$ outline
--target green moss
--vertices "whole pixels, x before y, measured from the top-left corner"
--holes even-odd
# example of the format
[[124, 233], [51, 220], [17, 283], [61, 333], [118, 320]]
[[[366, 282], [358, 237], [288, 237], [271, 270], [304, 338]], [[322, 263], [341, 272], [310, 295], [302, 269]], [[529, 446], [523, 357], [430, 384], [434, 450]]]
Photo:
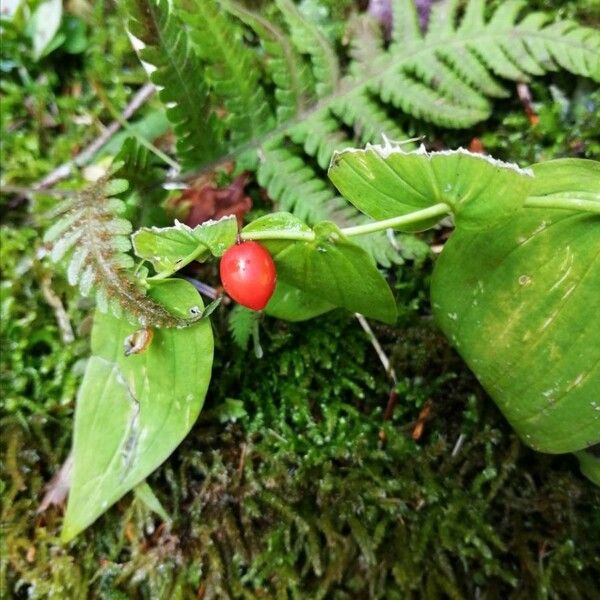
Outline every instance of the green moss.
[[[306, 325], [292, 326], [268, 320], [263, 329], [264, 360], [240, 352], [227, 338], [224, 313], [217, 320], [220, 347], [207, 407], [193, 433], [149, 482], [174, 522], [169, 530], [138, 501], [128, 496], [66, 549], [59, 545], [60, 512], [54, 508], [42, 516], [34, 516], [44, 482], [66, 456], [70, 424], [68, 411], [27, 418], [27, 426], [14, 415], [5, 419], [3, 491], [4, 550], [2, 554], [6, 588], [20, 597], [191, 598], [204, 589], [204, 598], [343, 598], [534, 597], [593, 598], [600, 573], [600, 491], [578, 474], [575, 458], [537, 455], [522, 446], [431, 323], [424, 300], [406, 309], [404, 329], [378, 328], [377, 334], [391, 356], [400, 379], [398, 405], [391, 421], [381, 421], [390, 386], [362, 330], [352, 318], [336, 313]], [[400, 295], [409, 276], [415, 299], [426, 286], [429, 263], [419, 268], [403, 267], [396, 273]], [[409, 437], [425, 400], [432, 401], [432, 415], [418, 444]], [[227, 398], [240, 400], [244, 410], [224, 424], [222, 406]], [[463, 446], [452, 452], [460, 436]]]
[[[62, 516], [58, 507], [36, 515], [46, 484], [68, 454], [75, 396], [86, 351], [85, 309], [57, 276], [49, 284], [64, 304], [78, 340], [64, 345], [56, 317], [40, 291], [49, 274], [37, 259], [39, 232], [33, 226], [1, 229], [1, 338], [2, 431], [0, 596], [10, 598], [205, 598], [496, 598], [597, 598], [600, 575], [600, 490], [580, 475], [575, 457], [538, 455], [521, 445], [494, 406], [433, 325], [428, 306], [429, 261], [408, 262], [391, 275], [400, 309], [399, 327], [375, 327], [398, 375], [398, 401], [392, 420], [382, 422], [390, 384], [360, 326], [350, 317], [337, 312], [306, 324], [288, 325], [267, 319], [262, 325], [263, 360], [240, 351], [229, 338], [224, 309], [215, 316], [217, 362], [205, 411], [189, 437], [149, 481], [173, 522], [169, 529], [138, 500], [129, 494], [72, 544], [63, 548], [58, 541]], [[6, 71], [3, 80], [3, 183], [29, 184], [95, 137], [97, 120], [108, 122], [112, 117], [95, 93], [92, 81], [99, 83], [115, 106], [125, 106], [131, 85], [144, 80], [116, 18], [98, 2], [88, 16], [90, 44], [84, 56], [61, 67], [53, 54], [38, 64], [27, 58], [26, 41], [17, 36], [3, 47], [3, 54], [23, 67]], [[530, 127], [517, 98], [497, 103], [497, 119], [483, 127], [441, 138], [450, 147], [482, 135], [489, 152], [524, 163], [560, 155], [597, 152], [595, 137], [597, 93], [572, 78], [552, 76], [532, 86], [541, 119], [538, 129]], [[3, 212], [13, 223], [28, 223], [35, 208], [3, 204]], [[411, 436], [425, 402], [431, 402], [431, 414], [418, 443]], [[591, 1], [566, 5], [567, 14], [595, 18]], [[551, 84], [563, 90], [570, 106], [565, 111], [560, 96], [548, 91]], [[56, 126], [41, 125], [57, 104]], [[30, 118], [28, 98], [34, 98], [35, 118]], [[69, 87], [82, 84], [79, 98]], [[25, 68], [27, 85], [19, 79]]]

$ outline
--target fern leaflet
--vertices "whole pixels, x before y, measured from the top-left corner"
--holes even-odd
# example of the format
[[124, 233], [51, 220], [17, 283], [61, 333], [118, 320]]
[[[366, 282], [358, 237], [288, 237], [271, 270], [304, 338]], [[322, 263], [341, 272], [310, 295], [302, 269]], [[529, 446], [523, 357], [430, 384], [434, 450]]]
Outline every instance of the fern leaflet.
[[203, 67], [194, 53], [190, 50], [188, 36], [180, 20], [169, 9], [169, 0], [128, 0], [125, 6], [128, 13], [128, 30], [143, 46], [138, 52], [141, 61], [146, 64], [152, 81], [159, 89], [160, 98], [167, 108], [167, 116], [173, 125], [177, 138], [177, 153], [185, 168], [191, 168], [203, 162], [212, 160], [223, 152], [221, 137], [215, 116], [211, 111], [207, 86], [203, 82]]
[[277, 105], [277, 120], [280, 124], [293, 117], [306, 108], [310, 98], [310, 89], [312, 78], [302, 58], [281, 30], [267, 19], [237, 4], [230, 2], [224, 5], [230, 13], [238, 18], [246, 25], [251, 28], [260, 41], [267, 57], [266, 62], [266, 69], [275, 87], [274, 95]]
[[237, 22], [231, 20], [215, 0], [193, 0], [193, 10], [189, 12], [182, 12], [182, 18], [189, 24], [192, 43], [205, 68], [205, 77], [212, 87], [213, 100], [222, 101], [226, 112], [226, 122], [231, 142], [240, 142], [255, 138], [269, 130], [274, 124], [265, 92], [259, 83], [261, 76], [254, 53], [243, 42], [242, 33]]
[[[175, 316], [149, 297], [131, 272], [134, 264], [132, 257], [127, 253], [131, 248], [130, 235], [132, 228], [130, 222], [122, 217], [126, 209], [125, 203], [115, 196], [124, 192], [128, 187], [127, 181], [122, 179], [112, 179], [107, 175], [80, 193], [77, 198], [68, 200], [58, 205], [50, 216], [59, 218], [46, 232], [44, 241], [52, 246], [50, 256], [55, 263], [67, 258], [67, 277], [70, 285], [78, 285], [82, 296], [94, 295], [98, 309], [102, 312], [110, 311], [117, 317], [125, 316], [138, 321], [143, 326], [168, 327], [186, 327], [198, 319], [191, 316], [189, 320]], [[115, 170], [122, 166], [117, 164]]]
[[247, 349], [248, 343], [253, 332], [259, 313], [240, 305], [235, 305], [228, 315], [228, 328], [236, 345], [243, 350]]
[[291, 0], [275, 0], [289, 26], [292, 40], [300, 52], [306, 53], [310, 56], [316, 83], [315, 89], [318, 97], [323, 97], [336, 92], [340, 74], [338, 59], [334, 49], [316, 26], [303, 17], [295, 5]]

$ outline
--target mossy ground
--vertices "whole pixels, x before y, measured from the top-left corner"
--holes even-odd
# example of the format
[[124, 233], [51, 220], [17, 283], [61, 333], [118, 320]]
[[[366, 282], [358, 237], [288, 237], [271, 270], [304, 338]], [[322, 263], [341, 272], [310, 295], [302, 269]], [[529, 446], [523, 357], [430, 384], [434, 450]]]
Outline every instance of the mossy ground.
[[[538, 455], [522, 445], [432, 322], [426, 297], [432, 257], [406, 262], [391, 274], [401, 312], [398, 327], [374, 327], [399, 377], [397, 405], [390, 421], [382, 420], [391, 384], [361, 328], [353, 318], [338, 312], [298, 326], [266, 319], [262, 329], [263, 360], [234, 346], [227, 332], [225, 308], [215, 316], [216, 364], [204, 412], [186, 441], [148, 480], [173, 522], [167, 526], [130, 493], [67, 548], [58, 543], [62, 515], [58, 507], [36, 516], [43, 488], [68, 454], [75, 395], [87, 350], [86, 309], [56, 274], [50, 282], [48, 267], [37, 257], [41, 246], [37, 216], [51, 200], [24, 205], [3, 196], [1, 319], [2, 451], [2, 539], [0, 596], [10, 598], [455, 598], [600, 598], [600, 490], [581, 476], [574, 457]], [[91, 84], [92, 77], [118, 107], [124, 105], [131, 86], [142, 80], [115, 20], [98, 4], [86, 17], [91, 41], [85, 53], [66, 64], [52, 55], [40, 63], [29, 62], [18, 35], [6, 50], [29, 73], [29, 85], [16, 84], [19, 74], [10, 69], [3, 112], [3, 183], [27, 184], [70, 156], [74, 145], [93, 138], [96, 122], [111, 119]], [[433, 131], [450, 146], [479, 134], [494, 154], [524, 163], [560, 155], [592, 155], [598, 126], [598, 94], [572, 78], [541, 79], [534, 87], [541, 114], [552, 116], [532, 130], [515, 99], [501, 106], [493, 121], [453, 139]], [[55, 315], [41, 291], [50, 287], [62, 298], [77, 335], [74, 343], [64, 344]], [[50, 130], [26, 112], [31, 97], [42, 115], [60, 107]], [[418, 442], [410, 437], [426, 402], [432, 410]], [[83, 132], [75, 116], [87, 115], [94, 124]], [[558, 85], [569, 105], [548, 92]], [[81, 85], [79, 100], [73, 102], [72, 85]]]

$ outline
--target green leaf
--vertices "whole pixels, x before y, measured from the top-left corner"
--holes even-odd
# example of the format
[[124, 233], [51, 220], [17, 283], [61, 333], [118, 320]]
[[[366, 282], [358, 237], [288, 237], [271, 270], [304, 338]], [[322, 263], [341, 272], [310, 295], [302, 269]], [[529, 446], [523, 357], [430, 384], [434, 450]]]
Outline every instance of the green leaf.
[[229, 216], [216, 221], [208, 221], [192, 229], [184, 224], [177, 222], [175, 226], [162, 228], [153, 227], [149, 228], [142, 228], [132, 235], [132, 239], [134, 250], [137, 256], [151, 262], [158, 274], [170, 274], [178, 270], [193, 260], [204, 261], [211, 255], [221, 256], [227, 248], [234, 244], [237, 236], [237, 221], [235, 217]]
[[[400, 146], [388, 143], [384, 146], [368, 145], [365, 150], [349, 149], [335, 154], [329, 171], [329, 177], [344, 196], [358, 209], [373, 218], [379, 220], [400, 216], [440, 203], [448, 204], [458, 226], [476, 229], [491, 227], [513, 216], [522, 206], [530, 190], [533, 179], [531, 171], [521, 169], [517, 166], [463, 150], [427, 153], [423, 148], [412, 152], [404, 152]], [[405, 231], [416, 231], [426, 229], [434, 225], [440, 218], [434, 218], [418, 224], [401, 228]]]
[[581, 472], [593, 482], [600, 487], [600, 456], [594, 453], [590, 450], [585, 451], [577, 452], [576, 455], [579, 460]]
[[150, 486], [146, 480], [134, 487], [134, 493], [136, 498], [150, 510], [156, 513], [166, 523], [170, 523], [171, 519]]
[[151, 281], [151, 286], [148, 291], [148, 296], [163, 305], [167, 306], [172, 314], [183, 319], [193, 319], [204, 312], [204, 308], [203, 303], [200, 295], [193, 285], [183, 279], [165, 279], [161, 280]]
[[[431, 292], [433, 309], [438, 323], [523, 440], [534, 449], [554, 453], [577, 451], [600, 442], [600, 343], [600, 311], [598, 307], [600, 288], [600, 217], [582, 212], [528, 208], [521, 211], [515, 219], [491, 231], [479, 232], [458, 229], [452, 236], [438, 259], [433, 276]], [[535, 186], [537, 191], [564, 193], [568, 186], [558, 172], [555, 179], [548, 170], [545, 181]], [[571, 181], [574, 191], [584, 186], [579, 179]]]
[[286, 282], [278, 279], [275, 291], [264, 311], [268, 315], [283, 320], [294, 322], [304, 321], [321, 315], [335, 308], [335, 306], [319, 297], [301, 290]]
[[532, 188], [528, 200], [536, 199], [547, 201], [563, 199], [567, 199], [577, 203], [577, 201], [595, 201], [600, 203], [600, 162], [591, 160], [566, 158], [554, 160], [532, 165], [531, 168], [535, 175]]
[[[144, 352], [125, 357], [123, 353], [123, 341], [137, 329], [126, 321], [96, 311], [92, 338], [92, 352], [77, 399], [73, 445], [74, 461], [72, 482], [62, 534], [63, 541], [67, 542], [92, 523], [113, 504], [139, 483], [168, 457], [188, 433], [201, 409], [210, 378], [213, 354], [213, 338], [210, 324], [207, 319], [185, 329], [161, 329], [154, 331], [152, 342]], [[172, 311], [185, 312], [185, 301], [180, 305], [168, 307]], [[199, 295], [196, 302], [202, 306]]]
[[27, 25], [27, 31], [32, 40], [33, 46], [33, 55], [35, 60], [38, 60], [48, 52], [53, 40], [59, 29], [62, 17], [62, 0], [45, 0], [36, 8]]
[[124, 144], [132, 135], [139, 139], [143, 139], [152, 142], [169, 131], [170, 123], [164, 109], [161, 108], [148, 111], [143, 117], [129, 123], [127, 129], [119, 132], [114, 136], [104, 145], [99, 150], [94, 159], [99, 159], [109, 155], [111, 156], [120, 153]]
[[[271, 253], [276, 264], [278, 281], [296, 288], [312, 298], [310, 305], [314, 306], [314, 301], [327, 303], [331, 307], [338, 306], [389, 323], [395, 322], [397, 312], [394, 298], [383, 276], [379, 273], [373, 260], [368, 253], [345, 237], [334, 223], [324, 222], [314, 226], [314, 239], [305, 241], [280, 239], [265, 239], [261, 242]], [[244, 228], [243, 232], [274, 230], [283, 230], [304, 233], [312, 231], [294, 216], [286, 213], [276, 213], [253, 222]], [[288, 312], [287, 316], [293, 316], [293, 312]]]
[[308, 232], [312, 231], [310, 227], [299, 218], [291, 213], [281, 211], [268, 214], [253, 221], [244, 227], [244, 231], [282, 231], [280, 230], [303, 232]]
[[85, 51], [88, 45], [88, 40], [86, 32], [86, 24], [81, 18], [71, 14], [66, 14], [61, 27], [61, 31], [65, 36], [65, 40], [62, 46], [62, 49], [69, 54], [79, 54]]

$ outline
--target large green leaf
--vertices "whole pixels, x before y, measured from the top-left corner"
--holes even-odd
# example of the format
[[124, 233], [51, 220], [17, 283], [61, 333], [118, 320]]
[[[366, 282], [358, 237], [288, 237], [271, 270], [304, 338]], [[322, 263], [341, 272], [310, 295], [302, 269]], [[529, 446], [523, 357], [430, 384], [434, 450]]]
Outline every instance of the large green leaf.
[[[490, 231], [480, 232], [458, 229], [447, 243], [436, 265], [432, 282], [432, 302], [437, 321], [524, 441], [535, 449], [555, 453], [580, 450], [600, 441], [600, 216], [591, 214], [535, 208], [522, 210], [514, 220]], [[534, 191], [564, 193], [570, 185], [577, 191], [580, 179], [572, 179], [570, 184], [549, 169], [544, 180], [537, 183]], [[596, 194], [600, 181], [596, 180]]]
[[133, 248], [137, 256], [151, 262], [157, 272], [169, 274], [173, 273], [193, 260], [205, 261], [210, 255], [221, 256], [227, 248], [235, 243], [237, 232], [237, 221], [234, 216], [223, 218], [217, 221], [208, 221], [192, 229], [184, 224], [177, 222], [175, 226], [159, 228], [157, 227], [141, 228], [132, 235]]
[[[142, 353], [124, 356], [123, 341], [137, 329], [126, 321], [96, 311], [92, 338], [92, 352], [77, 399], [73, 448], [74, 462], [72, 482], [62, 535], [63, 541], [68, 541], [93, 522], [110, 506], [140, 482], [169, 456], [189, 431], [198, 416], [209, 384], [213, 354], [213, 338], [210, 324], [207, 319], [185, 329], [160, 329], [155, 331], [150, 346]], [[202, 300], [193, 287], [180, 279], [173, 282], [164, 282], [156, 288], [161, 299], [174, 298], [173, 291], [177, 291], [176, 307], [172, 301], [168, 309], [185, 314], [193, 305], [202, 308]]]
[[315, 317], [325, 313], [335, 308], [334, 306], [320, 297], [306, 292], [278, 278], [275, 291], [265, 309], [265, 313], [273, 317], [284, 320], [294, 322], [304, 321]]
[[[478, 154], [474, 154], [464, 150], [428, 153], [423, 148], [412, 152], [404, 152], [400, 146], [389, 144], [384, 146], [368, 145], [366, 149], [349, 149], [335, 154], [329, 171], [329, 177], [344, 196], [358, 209], [373, 218], [378, 220], [396, 217], [441, 203], [446, 203], [453, 214], [457, 225], [472, 228], [488, 228], [512, 216], [520, 209], [528, 195], [533, 180], [531, 171]], [[429, 228], [438, 221], [439, 216], [429, 220], [400, 228], [405, 231], [416, 231]]]
[[[271, 253], [276, 264], [278, 280], [301, 291], [302, 295], [294, 300], [301, 302], [307, 295], [312, 296], [310, 303], [311, 308], [316, 303], [324, 303], [317, 313], [325, 312], [327, 303], [332, 307], [341, 307], [389, 323], [395, 322], [397, 314], [395, 300], [385, 279], [377, 269], [373, 259], [361, 248], [344, 236], [335, 224], [323, 221], [314, 227], [314, 239], [307, 240], [265, 239], [260, 241]], [[244, 228], [244, 232], [283, 230], [305, 233], [312, 231], [295, 217], [286, 213], [278, 213], [255, 221]], [[310, 313], [313, 309], [305, 306]]]
[[568, 199], [575, 202], [580, 201], [594, 201], [600, 203], [600, 162], [596, 161], [581, 159], [563, 158], [532, 165], [531, 169], [535, 176], [528, 201], [542, 200], [546, 201], [554, 199]]

